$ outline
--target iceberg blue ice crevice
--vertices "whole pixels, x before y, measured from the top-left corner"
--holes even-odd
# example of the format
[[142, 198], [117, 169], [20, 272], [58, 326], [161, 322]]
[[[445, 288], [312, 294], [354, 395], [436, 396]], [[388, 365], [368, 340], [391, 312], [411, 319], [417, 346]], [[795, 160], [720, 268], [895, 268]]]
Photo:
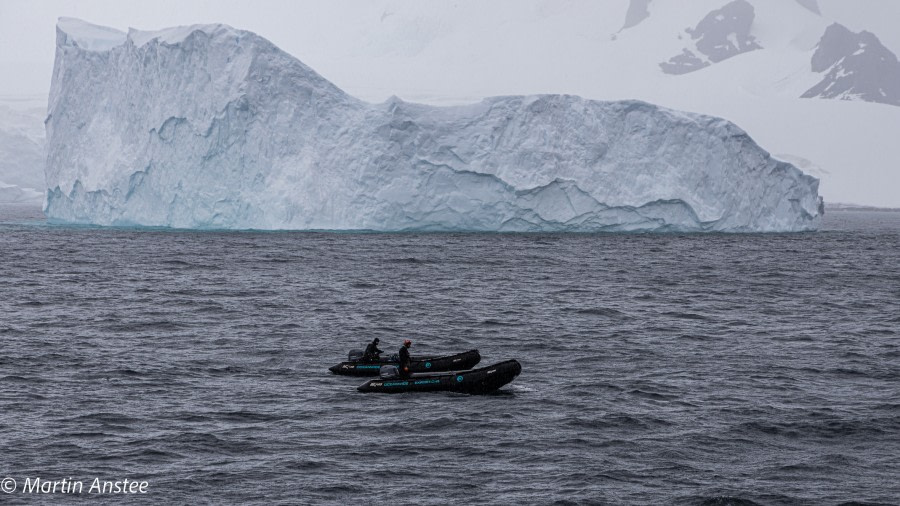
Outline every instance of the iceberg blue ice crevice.
[[438, 107], [409, 103], [395, 97], [381, 104], [369, 104], [351, 97], [296, 59], [255, 34], [222, 25], [200, 25], [149, 32], [121, 32], [65, 18], [57, 25], [57, 52], [49, 105], [46, 214], [52, 222], [206, 229], [561, 231], [800, 231], [816, 229], [821, 218], [817, 180], [786, 163], [773, 159], [739, 128], [723, 119], [668, 110], [640, 101], [604, 102], [563, 95], [494, 97], [466, 106]]

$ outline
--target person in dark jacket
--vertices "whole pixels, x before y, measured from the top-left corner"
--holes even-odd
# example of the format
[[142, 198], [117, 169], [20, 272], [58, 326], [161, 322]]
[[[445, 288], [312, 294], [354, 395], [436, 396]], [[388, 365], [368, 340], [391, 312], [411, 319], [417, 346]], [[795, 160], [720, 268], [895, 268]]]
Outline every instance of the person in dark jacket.
[[377, 337], [367, 346], [363, 356], [363, 362], [372, 362], [380, 359], [380, 354], [384, 352], [377, 347], [380, 341]]
[[409, 370], [411, 361], [409, 352], [409, 348], [413, 342], [407, 339], [403, 344], [399, 351], [399, 373], [401, 378], [408, 378], [410, 374]]

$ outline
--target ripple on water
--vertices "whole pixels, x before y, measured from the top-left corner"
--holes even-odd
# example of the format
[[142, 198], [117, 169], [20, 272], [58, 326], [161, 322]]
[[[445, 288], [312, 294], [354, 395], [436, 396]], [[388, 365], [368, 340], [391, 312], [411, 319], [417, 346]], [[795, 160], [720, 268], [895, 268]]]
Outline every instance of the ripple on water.
[[[897, 402], [900, 215], [834, 214], [827, 216], [827, 231], [818, 234], [682, 235], [210, 233], [55, 227], [0, 223], [0, 338], [0, 453], [7, 471], [88, 479], [94, 475], [150, 478], [154, 502], [271, 503], [697, 504], [706, 505], [893, 503], [900, 494], [895, 465], [900, 449], [900, 406]], [[373, 396], [355, 392], [362, 379], [333, 376], [325, 370], [377, 336], [390, 354], [411, 337], [416, 355], [479, 348], [485, 364], [516, 357], [523, 363], [523, 375], [498, 394], [481, 397], [449, 394]]]

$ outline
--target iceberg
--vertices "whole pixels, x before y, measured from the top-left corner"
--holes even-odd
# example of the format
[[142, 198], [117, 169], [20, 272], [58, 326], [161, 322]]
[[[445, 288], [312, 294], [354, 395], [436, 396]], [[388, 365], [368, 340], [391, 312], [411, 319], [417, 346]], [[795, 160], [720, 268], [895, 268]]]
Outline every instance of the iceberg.
[[686, 231], [763, 232], [816, 230], [823, 212], [817, 180], [785, 162], [773, 158], [736, 125], [718, 118], [669, 110], [639, 101], [601, 102], [568, 95], [502, 96], [463, 106], [438, 107], [409, 103], [395, 97], [376, 105], [357, 100], [261, 36], [220, 24], [123, 32], [64, 17], [58, 22], [56, 54], [47, 118], [46, 213], [52, 223], [215, 229], [430, 231]]

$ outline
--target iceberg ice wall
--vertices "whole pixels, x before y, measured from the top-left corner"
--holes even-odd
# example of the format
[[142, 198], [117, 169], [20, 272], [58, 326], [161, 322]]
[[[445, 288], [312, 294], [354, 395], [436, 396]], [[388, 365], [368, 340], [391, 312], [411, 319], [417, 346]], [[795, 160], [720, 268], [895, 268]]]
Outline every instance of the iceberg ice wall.
[[392, 100], [374, 106], [349, 96], [308, 67], [255, 34], [216, 24], [128, 34], [65, 18], [57, 26], [57, 53], [49, 105], [46, 215], [54, 222], [196, 228], [544, 231], [792, 231], [816, 229], [821, 214], [817, 180], [786, 163], [771, 158], [738, 127], [722, 119], [667, 110], [642, 102], [601, 102], [560, 95], [496, 97], [469, 106], [433, 107]]

